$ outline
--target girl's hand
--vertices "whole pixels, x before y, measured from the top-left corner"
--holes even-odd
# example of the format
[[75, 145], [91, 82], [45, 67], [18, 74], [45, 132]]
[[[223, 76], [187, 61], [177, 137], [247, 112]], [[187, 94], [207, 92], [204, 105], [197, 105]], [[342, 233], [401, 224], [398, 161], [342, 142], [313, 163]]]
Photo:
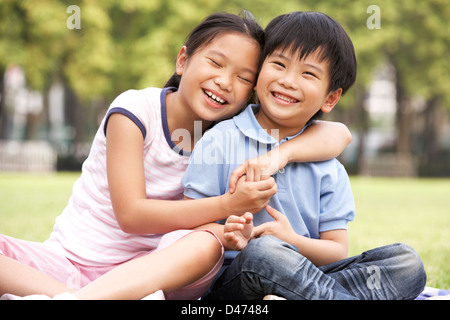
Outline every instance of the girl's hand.
[[256, 213], [264, 208], [268, 204], [271, 197], [277, 193], [277, 186], [274, 179], [271, 177], [268, 179], [262, 181], [252, 182], [247, 181], [246, 177], [244, 176], [238, 180], [235, 192], [232, 195], [230, 191], [223, 195], [223, 207], [227, 208], [231, 215], [237, 215], [239, 216], [246, 212]]
[[253, 227], [253, 216], [249, 211], [240, 217], [234, 215], [229, 217], [226, 222], [224, 226], [224, 237], [227, 242], [227, 249], [240, 251], [246, 246], [252, 235]]
[[276, 148], [267, 153], [252, 159], [247, 160], [232, 172], [229, 182], [229, 190], [232, 194], [235, 190], [237, 182], [243, 175], [247, 175], [246, 176], [247, 181], [252, 181], [256, 182], [270, 178], [272, 174], [285, 167], [288, 161], [288, 158], [284, 156], [284, 153], [280, 152], [280, 148]]
[[277, 210], [268, 205], [267, 204], [266, 210], [276, 221], [267, 222], [258, 226], [254, 228], [252, 237], [257, 238], [266, 235], [271, 235], [276, 237], [288, 243], [293, 244], [295, 239], [297, 235], [291, 226], [287, 217]]
[[247, 160], [233, 172], [230, 178], [229, 185], [230, 194], [234, 192], [238, 179], [246, 173], [248, 181], [258, 181], [266, 179], [279, 170], [285, 167], [287, 163], [296, 162], [311, 162], [328, 160], [339, 156], [352, 139], [351, 132], [343, 123], [324, 121], [314, 121], [311, 125], [305, 129], [303, 133], [281, 144], [264, 155], [256, 158]]

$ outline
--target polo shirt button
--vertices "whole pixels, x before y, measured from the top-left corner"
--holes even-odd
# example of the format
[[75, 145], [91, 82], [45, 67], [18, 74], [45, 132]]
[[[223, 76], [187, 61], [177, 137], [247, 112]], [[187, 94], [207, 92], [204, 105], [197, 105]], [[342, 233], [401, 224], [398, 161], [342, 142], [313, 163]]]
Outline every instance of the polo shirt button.
[[278, 172], [281, 174], [284, 174], [285, 172], [285, 168], [281, 168]]

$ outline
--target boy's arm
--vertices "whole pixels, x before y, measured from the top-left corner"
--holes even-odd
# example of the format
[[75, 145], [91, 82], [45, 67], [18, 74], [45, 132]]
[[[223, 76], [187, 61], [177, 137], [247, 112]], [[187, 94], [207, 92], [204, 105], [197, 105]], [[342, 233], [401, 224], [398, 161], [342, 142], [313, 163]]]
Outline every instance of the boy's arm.
[[275, 221], [265, 223], [254, 228], [253, 237], [258, 237], [266, 235], [272, 235], [284, 241], [297, 247], [300, 254], [301, 254], [317, 266], [324, 265], [346, 258], [348, 253], [348, 245], [347, 230], [343, 229], [332, 230], [320, 233], [320, 239], [313, 239], [296, 234], [285, 215], [267, 205], [266, 210], [275, 220]]
[[266, 179], [279, 170], [283, 168], [290, 162], [308, 162], [329, 160], [340, 155], [347, 145], [351, 142], [352, 138], [350, 131], [344, 124], [338, 122], [320, 121], [314, 121], [303, 133], [292, 139], [283, 143], [278, 147], [261, 156], [246, 161], [231, 173], [229, 184], [229, 188], [230, 192], [234, 192], [236, 181], [245, 173], [248, 181], [258, 181]]

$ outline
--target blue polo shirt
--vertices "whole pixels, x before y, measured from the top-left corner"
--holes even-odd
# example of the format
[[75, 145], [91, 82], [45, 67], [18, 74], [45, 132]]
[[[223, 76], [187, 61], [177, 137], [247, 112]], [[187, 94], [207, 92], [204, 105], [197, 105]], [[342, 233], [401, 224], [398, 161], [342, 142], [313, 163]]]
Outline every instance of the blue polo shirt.
[[[335, 158], [329, 161], [305, 163], [291, 163], [277, 172], [274, 176], [278, 188], [277, 194], [271, 198], [270, 205], [285, 215], [296, 233], [311, 238], [318, 239], [321, 232], [339, 229], [347, 229], [347, 223], [354, 219], [354, 201], [348, 176], [343, 166]], [[232, 119], [221, 122], [205, 133], [203, 137], [196, 145], [190, 159], [190, 163], [182, 180], [185, 191], [185, 196], [195, 199], [220, 195], [227, 192], [229, 178], [234, 169], [246, 160], [265, 153], [280, 144], [272, 135], [276, 136], [277, 132], [267, 132], [262, 129], [255, 117], [260, 105], [250, 105], [243, 112]], [[274, 219], [263, 209], [254, 216], [254, 224], [258, 225]], [[283, 139], [280, 143], [284, 142], [302, 133], [303, 130], [296, 135]]]

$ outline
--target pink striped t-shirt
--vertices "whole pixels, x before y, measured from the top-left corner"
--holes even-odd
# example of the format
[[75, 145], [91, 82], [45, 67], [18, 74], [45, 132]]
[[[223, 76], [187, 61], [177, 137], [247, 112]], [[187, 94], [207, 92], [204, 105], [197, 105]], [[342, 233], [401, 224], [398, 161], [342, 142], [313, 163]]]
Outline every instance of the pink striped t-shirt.
[[190, 154], [182, 151], [175, 146], [171, 139], [167, 124], [166, 109], [166, 92], [171, 89], [150, 88], [139, 90], [129, 90], [118, 96], [112, 103], [96, 134], [88, 157], [83, 164], [81, 177], [74, 184], [72, 193], [67, 206], [61, 215], [56, 218], [54, 229], [46, 243], [62, 250], [66, 257], [80, 264], [92, 266], [102, 266], [121, 263], [135, 257], [138, 253], [155, 249], [163, 234], [151, 234], [139, 235], [129, 234], [122, 231], [113, 212], [108, 186], [106, 168], [106, 127], [109, 116], [114, 113], [120, 113], [126, 116], [138, 126], [144, 137], [144, 160], [146, 191], [147, 197], [153, 199], [178, 200], [183, 199], [183, 188], [181, 184], [181, 179], [186, 169]]

